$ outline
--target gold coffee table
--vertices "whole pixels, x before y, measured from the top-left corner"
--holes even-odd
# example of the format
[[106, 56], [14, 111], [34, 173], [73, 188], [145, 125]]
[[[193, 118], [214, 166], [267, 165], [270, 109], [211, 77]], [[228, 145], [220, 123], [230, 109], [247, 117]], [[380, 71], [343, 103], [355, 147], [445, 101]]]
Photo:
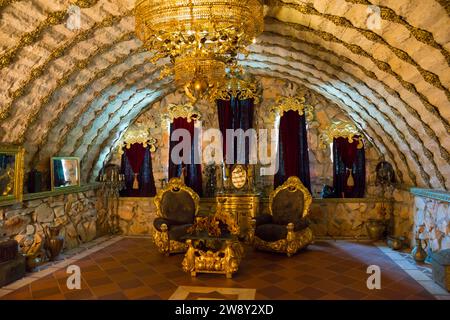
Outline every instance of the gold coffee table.
[[232, 278], [232, 275], [237, 271], [244, 252], [243, 248], [237, 237], [228, 235], [215, 237], [207, 234], [198, 234], [186, 236], [186, 244], [188, 245], [188, 249], [182, 262], [183, 271], [189, 272], [193, 278], [199, 273], [210, 273], [225, 274], [227, 278]]

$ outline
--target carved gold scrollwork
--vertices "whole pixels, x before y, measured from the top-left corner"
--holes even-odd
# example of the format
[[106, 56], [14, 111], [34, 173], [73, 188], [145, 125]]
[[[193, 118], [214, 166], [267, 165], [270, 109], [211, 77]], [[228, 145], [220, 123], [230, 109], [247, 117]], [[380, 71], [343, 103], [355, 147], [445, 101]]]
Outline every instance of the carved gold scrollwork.
[[199, 111], [191, 104], [180, 104], [178, 105], [174, 104], [170, 104], [167, 108], [167, 114], [163, 114], [161, 117], [163, 124], [167, 124], [167, 122], [172, 123], [173, 123], [174, 119], [179, 118], [186, 118], [188, 122], [200, 120], [201, 119], [201, 115]]
[[150, 152], [155, 152], [157, 148], [157, 140], [151, 137], [149, 131], [139, 126], [132, 129], [127, 132], [123, 140], [123, 146], [119, 146], [118, 152], [120, 156], [124, 153], [124, 147], [130, 149], [133, 144], [137, 143], [142, 144], [145, 149], [148, 145], [150, 148]]
[[[177, 253], [185, 252], [188, 248], [188, 244], [184, 242], [174, 240], [170, 240], [168, 230], [167, 224], [161, 224], [161, 231], [159, 231], [155, 228], [153, 228], [153, 240], [159, 251], [164, 254]], [[180, 190], [187, 192], [191, 197], [194, 203], [195, 209], [194, 217], [198, 214], [199, 207], [199, 203], [200, 199], [196, 192], [185, 185], [180, 178], [172, 178], [164, 188], [160, 189], [154, 199], [154, 201], [156, 208], [156, 217], [163, 217], [162, 209], [161, 204], [163, 196], [166, 192], [170, 192], [175, 190], [179, 191]]]
[[358, 130], [354, 124], [342, 121], [334, 122], [330, 125], [321, 133], [319, 137], [320, 141], [319, 145], [321, 149], [326, 149], [329, 144], [333, 142], [333, 139], [341, 137], [343, 138], [347, 138], [349, 143], [353, 143], [353, 141], [358, 141], [357, 149], [361, 149], [364, 146], [362, 134]]
[[260, 100], [259, 97], [257, 85], [254, 81], [246, 80], [240, 78], [236, 76], [234, 76], [225, 81], [224, 85], [215, 90], [216, 91], [210, 95], [211, 101], [220, 100], [230, 101], [233, 98], [241, 100], [253, 99], [255, 104], [258, 104]]
[[305, 103], [306, 101], [305, 97], [301, 96], [296, 96], [292, 97], [281, 97], [277, 98], [275, 105], [270, 110], [270, 111], [274, 119], [277, 116], [281, 117], [284, 113], [291, 110], [299, 113], [299, 115], [305, 115], [306, 120], [309, 122], [314, 119], [313, 106]]

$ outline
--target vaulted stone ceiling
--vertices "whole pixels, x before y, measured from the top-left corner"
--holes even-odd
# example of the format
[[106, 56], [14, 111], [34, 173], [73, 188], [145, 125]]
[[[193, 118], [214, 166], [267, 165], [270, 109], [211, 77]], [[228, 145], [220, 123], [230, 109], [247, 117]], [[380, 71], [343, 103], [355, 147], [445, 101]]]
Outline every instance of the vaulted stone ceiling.
[[[306, 86], [338, 104], [356, 123], [394, 166], [403, 184], [450, 190], [450, 16], [449, 0], [416, 1], [412, 0], [268, 0], [265, 31], [251, 48], [251, 54], [241, 59], [250, 72], [260, 76], [283, 78]], [[157, 80], [164, 61], [155, 66], [147, 62], [152, 53], [145, 52], [134, 35], [133, 0], [0, 0], [0, 142], [22, 144], [26, 147], [26, 167], [46, 167], [52, 154], [81, 156], [85, 177], [91, 177], [95, 168], [109, 156], [114, 142], [138, 115], [166, 95], [176, 90], [170, 79]], [[81, 29], [69, 30], [67, 10], [72, 3], [81, 7]], [[381, 11], [381, 29], [368, 28], [368, 5], [377, 5]]]

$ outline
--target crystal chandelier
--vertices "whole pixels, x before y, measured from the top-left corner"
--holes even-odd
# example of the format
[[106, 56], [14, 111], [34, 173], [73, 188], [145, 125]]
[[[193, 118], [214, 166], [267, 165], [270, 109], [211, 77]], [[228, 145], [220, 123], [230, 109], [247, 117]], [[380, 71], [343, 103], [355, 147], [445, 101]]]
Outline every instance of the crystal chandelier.
[[183, 86], [189, 97], [194, 100], [204, 98], [212, 88], [216, 87], [224, 80], [227, 66], [236, 62], [237, 54], [248, 54], [246, 49], [263, 30], [264, 21], [263, 6], [259, 0], [136, 0], [136, 32], [138, 37], [149, 51], [157, 51], [151, 61], [153, 63], [163, 58], [169, 58], [173, 68], [168, 68], [161, 73], [161, 78], [173, 74], [178, 85]]

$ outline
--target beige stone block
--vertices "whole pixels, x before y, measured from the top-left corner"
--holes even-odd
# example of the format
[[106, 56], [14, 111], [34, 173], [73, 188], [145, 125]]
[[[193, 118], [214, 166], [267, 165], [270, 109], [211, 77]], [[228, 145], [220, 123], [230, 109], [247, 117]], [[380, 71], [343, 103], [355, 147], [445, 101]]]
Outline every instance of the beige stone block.
[[44, 203], [42, 204], [36, 208], [35, 213], [36, 217], [36, 221], [42, 223], [49, 222], [53, 221], [54, 217], [54, 214], [53, 209], [48, 206], [49, 205]]

